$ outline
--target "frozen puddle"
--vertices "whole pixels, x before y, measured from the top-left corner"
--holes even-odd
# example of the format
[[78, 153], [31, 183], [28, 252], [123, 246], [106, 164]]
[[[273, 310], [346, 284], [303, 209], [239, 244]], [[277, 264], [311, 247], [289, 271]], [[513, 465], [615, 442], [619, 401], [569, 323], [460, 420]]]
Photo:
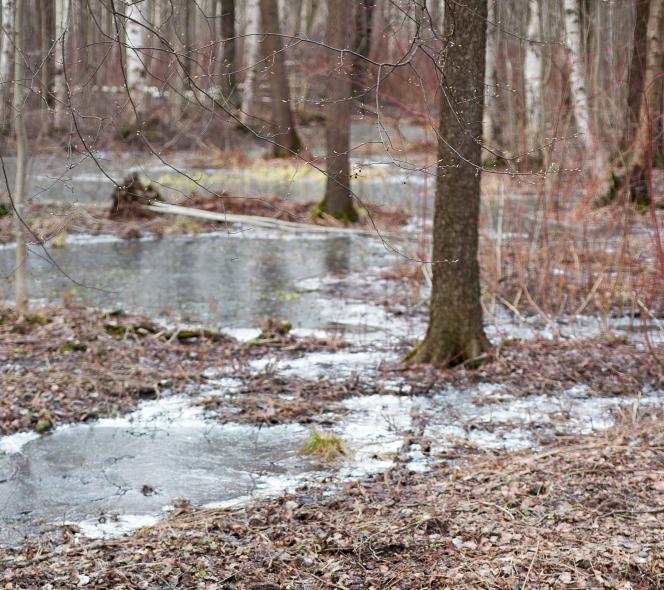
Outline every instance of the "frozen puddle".
[[[75, 524], [83, 535], [95, 538], [126, 533], [136, 528], [152, 524], [182, 498], [198, 506], [229, 506], [244, 502], [253, 497], [277, 494], [293, 488], [307, 479], [331, 474], [315, 459], [300, 455], [299, 451], [310, 431], [301, 425], [283, 425], [259, 428], [247, 425], [215, 423], [189, 397], [173, 396], [145, 403], [135, 412], [124, 417], [62, 427], [45, 437], [27, 433], [1, 438], [0, 443], [4, 455], [0, 455], [0, 544], [17, 543], [27, 534], [62, 524]], [[346, 402], [351, 412], [340, 433], [354, 457], [343, 467], [341, 477], [366, 474], [384, 469], [401, 443], [402, 430], [409, 425], [411, 400], [394, 396], [374, 396]], [[232, 389], [233, 383], [223, 380], [216, 383]]]
[[[516, 398], [507, 390], [492, 384], [483, 384], [469, 390], [444, 389], [431, 398], [390, 395], [372, 395], [347, 399], [343, 402], [348, 411], [333, 428], [351, 452], [348, 459], [335, 465], [324, 465], [298, 452], [310, 432], [303, 425], [293, 424], [259, 428], [248, 425], [216, 423], [189, 397], [175, 396], [147, 402], [127, 417], [61, 427], [49, 435], [19, 434], [0, 439], [0, 515], [0, 544], [18, 543], [26, 535], [61, 524], [75, 524], [84, 536], [97, 537], [121, 534], [153, 523], [182, 499], [196, 506], [225, 507], [244, 503], [252, 498], [280, 494], [308, 480], [330, 477], [348, 479], [382, 471], [392, 465], [396, 455], [405, 456], [412, 470], [425, 470], [436, 455], [458, 445], [511, 450], [533, 447], [554, 435], [602, 430], [611, 424], [614, 411], [643, 412], [664, 402], [664, 392], [651, 392], [634, 399], [594, 398], [583, 387], [575, 387], [559, 397], [535, 396]], [[326, 374], [329, 358], [342, 365], [338, 352], [308, 354], [282, 370], [316, 379]], [[342, 362], [362, 369], [363, 376], [379, 358], [374, 352]], [[417, 444], [404, 448], [405, 435], [431, 440], [431, 455], [426, 457]], [[222, 394], [232, 391], [238, 380], [223, 378], [212, 384]]]

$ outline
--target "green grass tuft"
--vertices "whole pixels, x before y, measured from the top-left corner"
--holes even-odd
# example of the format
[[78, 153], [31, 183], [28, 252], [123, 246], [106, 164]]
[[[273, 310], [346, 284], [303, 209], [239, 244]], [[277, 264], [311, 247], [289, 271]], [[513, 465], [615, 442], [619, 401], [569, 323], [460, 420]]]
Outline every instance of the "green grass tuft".
[[314, 455], [326, 461], [332, 460], [342, 456], [347, 456], [348, 452], [341, 438], [332, 433], [327, 433], [316, 430], [312, 430], [311, 434], [301, 449], [302, 454]]

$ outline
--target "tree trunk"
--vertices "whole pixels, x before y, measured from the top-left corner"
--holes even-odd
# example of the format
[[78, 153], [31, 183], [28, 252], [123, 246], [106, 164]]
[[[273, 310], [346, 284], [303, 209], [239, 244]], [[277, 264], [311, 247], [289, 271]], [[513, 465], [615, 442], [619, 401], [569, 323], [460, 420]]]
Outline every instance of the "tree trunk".
[[55, 119], [54, 124], [56, 129], [62, 129], [64, 125], [67, 111], [67, 93], [64, 66], [66, 57], [65, 48], [69, 24], [70, 0], [56, 0], [55, 8], [55, 31], [56, 35], [55, 42], [55, 68], [54, 83], [55, 105]]
[[265, 36], [263, 43], [264, 53], [268, 63], [271, 94], [273, 134], [271, 138], [273, 145], [273, 157], [287, 157], [298, 153], [302, 150], [302, 145], [296, 131], [290, 101], [290, 92], [282, 40], [279, 34], [279, 16], [277, 0], [260, 0], [261, 26], [264, 33], [272, 33]]
[[493, 100], [497, 93], [497, 71], [496, 67], [497, 53], [496, 0], [488, 0], [487, 35], [486, 43], [485, 74], [485, 101], [483, 117], [483, 134], [484, 142], [489, 146], [494, 147], [497, 138], [494, 132], [496, 124], [494, 120], [494, 115]]
[[537, 158], [537, 152], [542, 142], [542, 79], [541, 38], [539, 0], [528, 0], [529, 8], [527, 38], [524, 76], [525, 88], [526, 124], [526, 150], [533, 151], [533, 155]]
[[355, 17], [355, 36], [353, 50], [359, 54], [352, 57], [352, 86], [353, 96], [361, 96], [364, 102], [368, 91], [367, 84], [368, 65], [366, 60], [361, 57], [368, 58], [370, 54], [373, 23], [373, 15], [375, 11], [375, 0], [361, 0], [359, 1]]
[[5, 121], [8, 119], [8, 109], [11, 96], [10, 92], [12, 87], [11, 83], [13, 72], [13, 62], [12, 58], [13, 54], [14, 24], [14, 0], [2, 0], [2, 35], [0, 55], [0, 84], [2, 89], [0, 97], [0, 120]]
[[142, 11], [147, 10], [147, 6], [138, 4], [133, 4], [131, 0], [126, 2], [125, 13], [126, 47], [126, 66], [125, 71], [127, 86], [127, 91], [135, 102], [139, 103], [143, 100], [146, 88], [146, 69], [144, 63], [145, 56], [143, 49], [145, 46], [145, 29], [142, 25], [145, 21]]
[[647, 37], [648, 20], [651, 0], [636, 0], [636, 18], [633, 39], [633, 51], [629, 71], [627, 105], [627, 120], [621, 147], [626, 150], [632, 142], [639, 123], [639, 117], [644, 85], [644, 77], [646, 65]]
[[52, 45], [54, 38], [54, 13], [52, 0], [40, 0], [41, 22], [41, 55], [43, 62], [40, 74], [40, 78], [45, 105], [51, 108], [54, 106], [53, 99], [53, 80], [54, 76], [53, 59], [53, 49]]
[[255, 75], [260, 57], [258, 38], [258, 33], [260, 29], [260, 11], [259, 0], [247, 0], [246, 13], [245, 47], [244, 54], [247, 57], [243, 67], [245, 71], [241, 97], [240, 118], [241, 123], [246, 126], [252, 114], [255, 94]]
[[582, 45], [582, 34], [578, 0], [564, 0], [565, 26], [565, 34], [566, 42], [570, 55], [570, 67], [571, 89], [574, 105], [574, 112], [577, 130], [581, 137], [581, 144], [588, 150], [592, 148], [592, 139], [590, 127], [587, 92], [586, 87], [586, 71], [584, 55]]
[[607, 199], [612, 200], [619, 194], [625, 194], [630, 201], [645, 205], [650, 204], [650, 176], [653, 164], [654, 146], [654, 133], [662, 99], [662, 84], [660, 80], [663, 53], [662, 48], [662, 41], [664, 17], [664, 0], [652, 0], [647, 24], [646, 41], [645, 70], [639, 110], [639, 123], [632, 146], [632, 152], [627, 164], [618, 173], [613, 175], [613, 185]]
[[16, 178], [13, 197], [16, 258], [15, 285], [15, 291], [16, 309], [19, 322], [23, 320], [28, 312], [27, 279], [27, 253], [23, 212], [23, 205], [25, 194], [28, 160], [27, 137], [24, 116], [25, 104], [24, 100], [25, 74], [23, 63], [24, 56], [22, 51], [24, 47], [23, 22], [25, 3], [20, 0], [17, 4], [14, 19], [15, 26], [14, 31], [15, 46], [14, 59], [14, 87], [13, 92], [14, 122], [17, 150]]
[[448, 365], [466, 362], [475, 363], [491, 348], [483, 329], [480, 296], [478, 249], [482, 123], [485, 69], [487, 0], [466, 0], [462, 2], [446, 2], [444, 19], [445, 37], [448, 42], [443, 60], [437, 178], [433, 234], [433, 273], [429, 325], [425, 339], [413, 355], [415, 361]]
[[235, 63], [236, 57], [236, 40], [235, 23], [236, 19], [235, 10], [235, 0], [223, 0], [222, 4], [221, 19], [221, 34], [222, 42], [220, 46], [222, 50], [220, 58], [221, 68], [220, 70], [222, 95], [225, 100], [229, 100], [234, 107], [240, 104], [239, 97], [236, 85]]
[[[353, 222], [357, 220], [357, 213], [354, 207], [350, 187], [350, 140], [352, 81], [352, 66], [340, 51], [328, 50], [330, 63], [327, 83], [326, 128], [326, 141], [327, 145], [326, 168], [327, 178], [325, 195], [320, 207], [321, 211], [346, 222]], [[327, 44], [339, 50], [348, 48], [351, 42], [350, 34], [353, 10], [352, 0], [329, 0], [326, 36]]]

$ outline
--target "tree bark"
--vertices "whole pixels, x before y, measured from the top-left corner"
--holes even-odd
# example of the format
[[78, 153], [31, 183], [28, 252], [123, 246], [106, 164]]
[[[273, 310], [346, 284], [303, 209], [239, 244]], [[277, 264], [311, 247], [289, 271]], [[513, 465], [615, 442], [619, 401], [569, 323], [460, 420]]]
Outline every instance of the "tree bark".
[[451, 365], [466, 362], [475, 363], [491, 348], [483, 329], [480, 296], [478, 249], [481, 150], [485, 68], [487, 0], [466, 0], [462, 2], [445, 2], [444, 35], [448, 42], [443, 57], [437, 175], [433, 235], [433, 273], [429, 323], [425, 341], [414, 351], [413, 359], [417, 362]]
[[[326, 167], [327, 178], [325, 195], [320, 207], [321, 211], [346, 222], [355, 222], [358, 216], [354, 207], [350, 187], [350, 138], [352, 82], [352, 66], [341, 51], [330, 50], [327, 86], [326, 125], [326, 142], [327, 146]], [[329, 0], [326, 36], [327, 44], [338, 50], [348, 48], [351, 41], [349, 33], [353, 10], [352, 0]]]
[[302, 145], [296, 130], [290, 102], [290, 92], [282, 40], [280, 36], [279, 15], [277, 0], [260, 0], [261, 26], [264, 33], [271, 33], [264, 37], [263, 45], [265, 56], [268, 62], [272, 110], [272, 121], [273, 133], [272, 137], [274, 157], [287, 157], [298, 153], [302, 150]]
[[496, 0], [488, 0], [487, 34], [486, 45], [485, 72], [485, 100], [483, 116], [483, 137], [486, 144], [493, 147], [497, 139], [497, 133], [494, 133], [496, 126], [494, 114], [494, 98], [497, 93], [497, 71], [496, 67], [497, 53]]
[[221, 50], [220, 62], [222, 66], [220, 70], [222, 95], [225, 100], [229, 100], [232, 105], [236, 106], [240, 104], [239, 96], [236, 84], [235, 64], [236, 58], [236, 39], [235, 24], [236, 20], [235, 7], [235, 0], [223, 0], [221, 14], [221, 33], [222, 43], [220, 44]]
[[631, 156], [625, 166], [618, 173], [614, 173], [612, 187], [607, 199], [611, 201], [620, 194], [625, 194], [630, 201], [645, 205], [649, 204], [651, 199], [650, 184], [654, 152], [654, 132], [662, 101], [662, 84], [659, 80], [663, 55], [662, 44], [664, 17], [664, 0], [652, 0], [647, 24], [646, 41], [645, 70], [639, 110], [639, 122], [632, 146]]
[[40, 0], [41, 22], [41, 55], [43, 62], [42, 68], [40, 74], [40, 78], [45, 106], [51, 108], [54, 106], [53, 99], [53, 82], [54, 76], [53, 43], [55, 30], [54, 29], [54, 8], [52, 0]]
[[245, 45], [244, 55], [246, 56], [246, 60], [243, 65], [245, 71], [241, 98], [240, 115], [240, 120], [245, 126], [249, 121], [253, 108], [255, 92], [255, 75], [260, 55], [258, 39], [258, 35], [260, 28], [260, 11], [259, 0], [247, 0], [246, 11], [246, 25], [244, 47]]
[[55, 20], [55, 68], [54, 83], [55, 105], [55, 119], [54, 124], [56, 129], [62, 129], [64, 125], [67, 111], [67, 93], [64, 66], [66, 57], [65, 50], [69, 24], [70, 0], [56, 0], [55, 11], [56, 15]]
[[636, 0], [636, 16], [633, 40], [633, 49], [628, 76], [627, 117], [626, 126], [621, 147], [626, 150], [633, 141], [635, 133], [638, 127], [641, 103], [644, 85], [644, 78], [646, 66], [647, 42], [647, 29], [651, 0]]
[[2, 0], [2, 35], [0, 55], [0, 82], [2, 90], [0, 97], [0, 120], [5, 121], [8, 119], [8, 110], [12, 86], [11, 82], [13, 73], [13, 59], [12, 61], [14, 42], [14, 33], [15, 9], [14, 0]]
[[525, 84], [526, 128], [526, 150], [537, 150], [541, 146], [542, 134], [542, 80], [541, 37], [539, 0], [528, 0], [529, 10], [524, 78]]
[[25, 194], [28, 160], [27, 137], [24, 116], [25, 105], [24, 100], [25, 75], [22, 48], [24, 47], [23, 22], [25, 3], [19, 0], [16, 6], [14, 18], [15, 27], [14, 32], [15, 46], [14, 59], [14, 87], [13, 92], [14, 122], [17, 150], [16, 178], [13, 197], [16, 266], [15, 275], [15, 296], [16, 308], [19, 322], [23, 320], [28, 312], [27, 279], [27, 253], [23, 212], [23, 205]]
[[586, 88], [586, 70], [582, 44], [582, 33], [578, 0], [564, 0], [565, 26], [565, 37], [570, 56], [570, 69], [571, 89], [574, 105], [573, 106], [577, 130], [581, 137], [581, 144], [588, 150], [592, 148], [592, 139], [590, 125], [587, 93]]
[[142, 25], [145, 21], [142, 11], [146, 10], [148, 6], [135, 4], [130, 1], [126, 1], [125, 14], [126, 46], [126, 58], [125, 71], [127, 86], [127, 91], [131, 96], [133, 100], [140, 103], [143, 100], [146, 88], [146, 69], [144, 63], [145, 56], [142, 50], [145, 46], [145, 29]]
[[359, 54], [352, 57], [352, 70], [351, 75], [353, 96], [362, 96], [364, 102], [368, 91], [367, 84], [368, 71], [367, 62], [364, 58], [368, 58], [370, 54], [373, 23], [373, 15], [375, 11], [375, 0], [360, 0], [356, 10], [355, 21], [355, 36], [353, 50]]

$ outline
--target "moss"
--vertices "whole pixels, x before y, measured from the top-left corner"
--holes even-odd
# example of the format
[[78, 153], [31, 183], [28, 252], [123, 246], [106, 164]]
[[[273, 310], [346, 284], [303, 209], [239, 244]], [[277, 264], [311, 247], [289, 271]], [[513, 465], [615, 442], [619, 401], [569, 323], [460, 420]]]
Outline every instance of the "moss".
[[325, 433], [314, 429], [300, 451], [303, 454], [312, 455], [327, 461], [348, 455], [347, 450], [342, 440], [336, 435], [332, 433]]
[[51, 323], [52, 319], [38, 314], [35, 314], [26, 316], [26, 322], [30, 324], [37, 325], [46, 325]]
[[66, 343], [60, 348], [60, 352], [64, 353], [77, 352], [84, 352], [88, 349], [86, 345], [79, 342], [72, 341]]
[[119, 339], [124, 337], [128, 331], [127, 327], [116, 324], [106, 323], [103, 327], [106, 332], [110, 335], [114, 337]]
[[188, 330], [180, 330], [175, 333], [175, 337], [180, 341], [185, 341], [198, 338], [206, 338], [214, 340], [218, 340], [224, 338], [222, 333], [207, 329], [190, 329]]
[[43, 434], [53, 429], [54, 425], [50, 417], [51, 416], [42, 416], [37, 422], [34, 427], [35, 432], [39, 434]]
[[324, 201], [320, 201], [313, 209], [311, 213], [311, 220], [321, 219], [327, 217], [331, 217], [345, 224], [346, 225], [353, 224], [359, 221], [360, 217], [359, 213], [352, 205], [341, 212], [336, 214], [331, 214], [326, 211], [324, 207]]
[[8, 206], [2, 203], [0, 203], [0, 218], [9, 215], [11, 210]]

